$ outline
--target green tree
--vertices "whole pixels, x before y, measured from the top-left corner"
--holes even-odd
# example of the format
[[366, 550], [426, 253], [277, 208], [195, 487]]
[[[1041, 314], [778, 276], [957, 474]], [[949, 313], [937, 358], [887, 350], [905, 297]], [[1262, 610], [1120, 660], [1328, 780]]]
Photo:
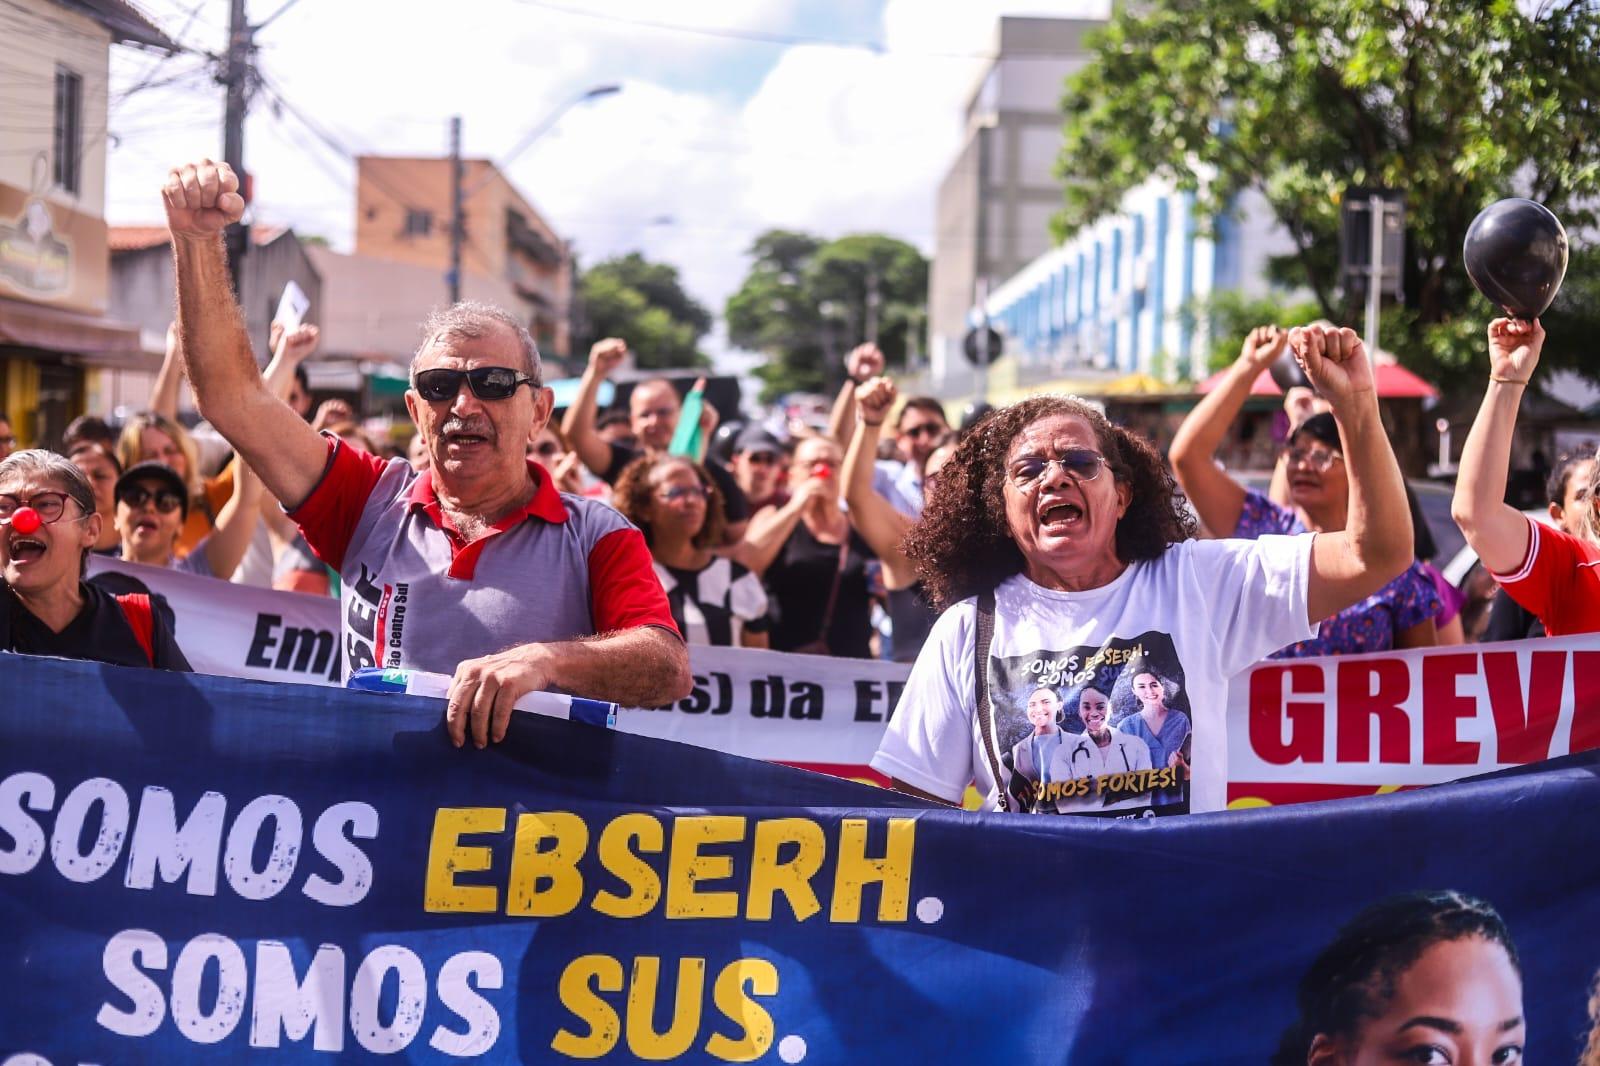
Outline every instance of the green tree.
[[916, 248], [902, 241], [879, 234], [852, 235], [829, 241], [794, 231], [772, 230], [758, 236], [749, 250], [753, 263], [741, 287], [727, 300], [726, 315], [731, 343], [769, 355], [769, 361], [754, 371], [764, 381], [764, 400], [789, 391], [820, 391], [841, 380], [843, 356], [859, 342], [874, 337], [890, 364], [904, 365], [908, 352], [921, 346], [925, 330], [928, 263]]
[[[1273, 264], [1275, 280], [1309, 289], [1327, 318], [1358, 325], [1360, 310], [1337, 289], [1339, 198], [1349, 184], [1397, 187], [1408, 197], [1404, 305], [1390, 319], [1405, 328], [1382, 337], [1403, 361], [1436, 382], [1483, 369], [1481, 326], [1494, 310], [1471, 290], [1460, 260], [1464, 232], [1479, 209], [1503, 195], [1526, 195], [1554, 209], [1573, 234], [1594, 223], [1600, 188], [1600, 139], [1593, 135], [1600, 106], [1600, 8], [1591, 2], [1544, 3], [1528, 15], [1512, 0], [1156, 0], [1120, 6], [1096, 42], [1093, 61], [1068, 81], [1062, 105], [1067, 118], [1058, 172], [1067, 189], [1055, 230], [1062, 236], [1116, 208], [1124, 190], [1155, 176], [1196, 192], [1198, 210], [1207, 216], [1227, 209], [1245, 189], [1261, 193], [1293, 242], [1294, 252]], [[1546, 360], [1579, 366], [1579, 345], [1552, 336]], [[1564, 297], [1554, 313], [1570, 315], [1593, 301]], [[1456, 320], [1464, 316], [1480, 327], [1469, 332]]]
[[574, 356], [581, 360], [595, 341], [612, 335], [627, 340], [642, 368], [666, 368], [709, 365], [710, 360], [698, 350], [698, 343], [712, 325], [712, 314], [684, 291], [674, 266], [646, 261], [637, 251], [601, 262], [581, 273], [578, 282], [578, 312], [573, 333]]

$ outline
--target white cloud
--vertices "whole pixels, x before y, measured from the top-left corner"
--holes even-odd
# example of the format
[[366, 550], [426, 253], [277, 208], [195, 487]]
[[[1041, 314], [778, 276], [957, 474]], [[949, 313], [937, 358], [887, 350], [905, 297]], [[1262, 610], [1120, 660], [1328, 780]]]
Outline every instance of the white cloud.
[[[300, 5], [262, 34], [262, 66], [287, 97], [354, 152], [443, 153], [449, 114], [464, 114], [466, 153], [498, 157], [553, 107], [591, 85], [621, 81], [625, 91], [573, 110], [510, 168], [515, 182], [590, 261], [634, 249], [679, 266], [690, 290], [717, 312], [746, 272], [749, 240], [770, 226], [804, 229], [828, 238], [863, 229], [890, 233], [932, 251], [935, 190], [958, 149], [962, 107], [982, 70], [998, 14], [1103, 14], [1104, 0], [886, 0], [882, 21], [883, 52], [816, 45], [772, 46], [646, 28], [555, 12], [515, 0], [476, 0], [470, 18], [442, 18], [440, 4], [411, 0], [381, 5], [330, 3]], [[114, 223], [156, 220], [158, 187], [170, 163], [219, 151], [220, 87], [204, 83], [146, 91], [115, 111], [111, 130], [125, 135], [111, 157], [107, 213]], [[259, 215], [346, 243], [352, 224], [351, 167], [321, 146], [289, 115], [277, 119], [263, 98], [247, 128], [247, 162], [255, 175]], [[712, 0], [670, 7], [651, 0], [552, 0], [612, 16], [766, 33], [790, 31], [803, 12], [799, 0]], [[114, 87], [126, 87], [151, 64], [147, 55], [121, 55]], [[718, 83], [723, 71], [729, 85], [771, 63], [757, 89], [745, 98]], [[176, 29], [184, 22], [178, 0], [149, 5], [163, 25]], [[188, 37], [216, 48], [215, 28], [200, 25]], [[196, 63], [180, 57], [157, 75]]]

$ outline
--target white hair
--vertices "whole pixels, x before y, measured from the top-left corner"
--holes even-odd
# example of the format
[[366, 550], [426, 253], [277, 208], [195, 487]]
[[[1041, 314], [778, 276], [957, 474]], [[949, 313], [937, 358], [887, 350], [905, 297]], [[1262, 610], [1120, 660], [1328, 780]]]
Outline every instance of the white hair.
[[503, 327], [514, 334], [524, 357], [526, 371], [534, 380], [535, 388], [542, 386], [542, 365], [536, 343], [525, 324], [513, 314], [498, 306], [484, 302], [467, 300], [431, 312], [422, 324], [422, 340], [411, 361], [410, 372], [415, 373], [417, 361], [438, 338], [451, 336], [478, 340], [496, 327]]

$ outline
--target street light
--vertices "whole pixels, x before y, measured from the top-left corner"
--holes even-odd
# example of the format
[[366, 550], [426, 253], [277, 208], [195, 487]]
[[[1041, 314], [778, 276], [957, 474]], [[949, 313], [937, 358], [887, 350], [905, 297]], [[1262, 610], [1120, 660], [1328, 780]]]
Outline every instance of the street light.
[[[505, 156], [495, 165], [498, 170], [505, 172], [513, 160], [529, 147], [541, 136], [554, 126], [566, 112], [583, 103], [620, 92], [622, 87], [617, 84], [606, 84], [593, 87], [561, 104], [527, 132]], [[492, 179], [492, 171], [472, 186], [465, 195], [470, 195]]]
[[615, 84], [606, 84], [593, 87], [567, 100], [553, 110], [539, 123], [529, 130], [499, 163], [488, 168], [480, 178], [469, 187], [463, 186], [463, 163], [460, 150], [460, 116], [451, 119], [451, 193], [450, 264], [446, 274], [447, 291], [452, 304], [460, 301], [462, 279], [461, 254], [464, 241], [464, 201], [492, 181], [496, 173], [505, 173], [510, 163], [556, 123], [568, 111], [580, 104], [619, 92], [622, 86]]

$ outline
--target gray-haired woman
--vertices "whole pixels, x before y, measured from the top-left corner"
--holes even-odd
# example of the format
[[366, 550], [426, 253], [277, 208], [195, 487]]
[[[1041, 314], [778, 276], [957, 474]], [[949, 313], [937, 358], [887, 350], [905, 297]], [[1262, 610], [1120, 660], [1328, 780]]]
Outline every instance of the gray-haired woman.
[[89, 482], [73, 462], [50, 451], [32, 449], [14, 453], [0, 462], [0, 651], [100, 661], [117, 665], [146, 666], [183, 671], [192, 669], [177, 645], [158, 598], [136, 593], [117, 597], [83, 580], [87, 555], [100, 535], [102, 523]]

